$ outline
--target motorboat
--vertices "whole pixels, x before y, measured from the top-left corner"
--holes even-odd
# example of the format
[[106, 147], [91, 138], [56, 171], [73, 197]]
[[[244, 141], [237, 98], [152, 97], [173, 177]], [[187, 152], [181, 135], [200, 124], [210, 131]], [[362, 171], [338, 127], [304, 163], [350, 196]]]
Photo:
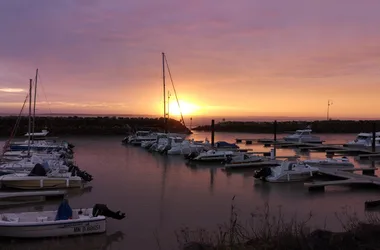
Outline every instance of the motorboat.
[[318, 136], [312, 135], [312, 130], [309, 128], [306, 129], [296, 130], [295, 133], [289, 135], [284, 137], [284, 140], [288, 142], [292, 142], [309, 143], [323, 143], [323, 141]]
[[308, 165], [312, 166], [321, 167], [331, 167], [335, 168], [344, 167], [354, 167], [354, 164], [350, 162], [348, 158], [344, 156], [340, 158], [332, 158], [320, 159], [316, 159], [304, 160], [303, 162]]
[[9, 174], [0, 176], [0, 182], [1, 186], [4, 186], [9, 188], [22, 189], [27, 189], [25, 190], [34, 189], [47, 189], [68, 188], [79, 188], [83, 187], [84, 182], [82, 178], [78, 176], [71, 176], [71, 173], [65, 174], [63, 173], [58, 176], [31, 176], [26, 173], [16, 173], [14, 174]]
[[7, 174], [0, 176], [0, 186], [5, 187], [19, 189], [46, 189], [69, 188], [79, 188], [83, 187], [85, 183], [92, 181], [92, 176], [86, 172], [80, 170], [75, 166], [71, 166], [67, 172], [61, 172], [58, 168], [45, 170], [45, 167], [38, 163], [37, 163], [33, 169], [29, 173], [27, 172]]
[[[371, 133], [359, 133], [355, 139], [355, 140], [350, 141], [347, 143], [342, 145], [345, 147], [354, 148], [359, 148], [370, 149], [372, 148], [373, 138], [373, 134]], [[378, 150], [380, 149], [380, 132], [376, 132], [375, 135], [375, 149]]]
[[260, 170], [255, 172], [254, 177], [261, 180], [269, 182], [288, 182], [305, 181], [311, 178], [319, 170], [317, 167], [313, 167], [309, 165], [302, 162], [288, 161], [283, 161], [280, 165], [273, 167], [265, 167]]
[[181, 143], [185, 140], [181, 137], [173, 137], [171, 136], [167, 138], [167, 140], [157, 146], [157, 151], [161, 153], [169, 152], [168, 151], [173, 147], [177, 147], [175, 146], [181, 145]]
[[207, 150], [209, 151], [198, 153], [200, 154], [195, 155], [191, 155], [187, 157], [189, 160], [196, 161], [210, 162], [214, 161], [222, 162], [228, 159], [228, 157], [232, 157], [233, 156], [235, 152], [231, 151], [225, 151], [211, 150]]
[[111, 210], [104, 204], [97, 204], [92, 208], [71, 209], [66, 199], [60, 205], [57, 210], [49, 211], [28, 212], [12, 213], [6, 213], [0, 214], [0, 237], [25, 238], [38, 238], [55, 237], [103, 233], [106, 231], [106, 218], [108, 217], [120, 220], [125, 218], [125, 213], [115, 212]]
[[[343, 146], [348, 147], [365, 147], [372, 144], [373, 133], [359, 133], [354, 140], [347, 142], [349, 143], [343, 144]], [[376, 138], [380, 138], [380, 132], [376, 132], [375, 134]]]
[[240, 149], [240, 147], [234, 143], [229, 143], [225, 141], [217, 141], [215, 144], [215, 149], [217, 149], [219, 151], [236, 151]]
[[144, 141], [156, 141], [157, 137], [157, 133], [153, 133], [150, 131], [137, 131], [136, 133], [128, 138], [128, 143], [129, 143], [136, 146], [141, 146], [141, 143]]
[[170, 149], [167, 152], [167, 154], [172, 155], [188, 155], [192, 153], [194, 153], [198, 154], [198, 153], [206, 151], [210, 149], [211, 145], [207, 139], [206, 138], [205, 142], [200, 141], [196, 141], [194, 139], [190, 140], [185, 140], [183, 141], [179, 144], [172, 145]]
[[239, 168], [243, 168], [258, 165], [255, 163], [261, 162], [267, 160], [266, 158], [257, 155], [251, 154], [242, 153], [236, 155], [228, 156], [226, 162], [224, 166], [227, 168], [235, 168], [233, 167]]

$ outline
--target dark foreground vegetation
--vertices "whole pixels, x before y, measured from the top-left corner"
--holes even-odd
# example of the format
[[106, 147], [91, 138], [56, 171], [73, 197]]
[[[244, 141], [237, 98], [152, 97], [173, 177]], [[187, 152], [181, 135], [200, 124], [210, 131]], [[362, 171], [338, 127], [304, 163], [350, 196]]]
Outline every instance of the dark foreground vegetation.
[[[359, 121], [351, 120], [322, 120], [320, 121], [285, 121], [277, 122], [277, 133], [286, 133], [300, 129], [304, 129], [310, 125], [313, 132], [318, 133], [348, 133], [373, 132], [373, 124], [376, 124], [376, 128], [380, 131], [380, 120], [372, 121], [374, 120], [357, 120]], [[216, 123], [214, 127], [216, 132], [235, 132], [258, 133], [273, 133], [274, 129], [274, 122], [249, 122], [228, 121], [224, 122]], [[206, 126], [200, 126], [192, 129], [194, 130], [203, 131], [211, 131], [211, 124]]]
[[[74, 116], [70, 117], [36, 117], [35, 126], [35, 131], [38, 132], [45, 128], [50, 132], [48, 136], [75, 135], [125, 135], [141, 129], [164, 132], [164, 118], [133, 118], [111, 117], [81, 117]], [[14, 116], [2, 116], [0, 119], [0, 136], [10, 136], [15, 125], [18, 117]], [[168, 123], [168, 132], [189, 133], [191, 131], [178, 121], [169, 118]], [[16, 136], [21, 136], [28, 132], [28, 117], [21, 117], [19, 124], [16, 131]]]
[[232, 205], [230, 220], [226, 224], [220, 225], [216, 231], [212, 232], [202, 229], [192, 230], [185, 228], [177, 232], [177, 239], [181, 249], [186, 250], [246, 250], [250, 249], [255, 250], [359, 250], [371, 250], [380, 249], [380, 220], [378, 216], [373, 214], [368, 214], [365, 221], [360, 221], [355, 214], [349, 214], [343, 211], [341, 214], [336, 214], [337, 221], [341, 223], [343, 229], [342, 232], [334, 232], [323, 229], [310, 230], [309, 224], [312, 214], [306, 220], [298, 221], [295, 217], [292, 219], [284, 218], [280, 211], [277, 216], [271, 216], [267, 206], [262, 214], [252, 214], [250, 221], [243, 223], [238, 220], [238, 216]]

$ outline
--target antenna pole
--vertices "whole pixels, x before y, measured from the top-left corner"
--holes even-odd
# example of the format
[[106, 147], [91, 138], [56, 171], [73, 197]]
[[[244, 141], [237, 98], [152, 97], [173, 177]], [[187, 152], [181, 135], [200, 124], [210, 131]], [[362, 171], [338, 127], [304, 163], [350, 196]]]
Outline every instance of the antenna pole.
[[37, 68], [36, 73], [35, 80], [34, 97], [34, 101], [33, 116], [32, 133], [32, 144], [34, 143], [34, 139], [35, 127], [35, 118], [36, 104], [36, 100], [37, 86], [38, 70]]
[[167, 116], [168, 120], [170, 118], [170, 114], [169, 110], [170, 106], [170, 91], [168, 91], [168, 101]]
[[329, 114], [329, 110], [331, 105], [333, 104], [332, 100], [329, 99], [328, 101], [327, 114], [327, 120], [329, 120], [330, 119]]
[[162, 58], [163, 74], [163, 91], [164, 107], [164, 125], [165, 133], [167, 133], [167, 122], [166, 105], [166, 98], [165, 81], [165, 55], [162, 51]]

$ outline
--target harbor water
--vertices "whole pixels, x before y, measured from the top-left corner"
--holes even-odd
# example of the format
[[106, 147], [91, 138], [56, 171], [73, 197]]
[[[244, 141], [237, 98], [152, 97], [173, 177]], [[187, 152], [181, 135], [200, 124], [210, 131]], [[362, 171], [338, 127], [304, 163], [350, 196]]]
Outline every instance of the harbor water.
[[[238, 172], [228, 173], [222, 170], [222, 164], [188, 164], [182, 156], [172, 156], [151, 153], [140, 147], [121, 144], [122, 137], [118, 136], [100, 137], [72, 137], [62, 138], [74, 144], [75, 159], [76, 165], [92, 174], [94, 178], [87, 189], [80, 192], [70, 190], [69, 203], [72, 208], [92, 207], [97, 203], [105, 204], [112, 210], [125, 212], [128, 216], [122, 221], [107, 219], [107, 230], [105, 234], [55, 239], [31, 240], [1, 240], [1, 249], [88, 249], [178, 249], [176, 234], [185, 226], [192, 229], [203, 228], [216, 231], [218, 225], [228, 221], [232, 203], [235, 207], [241, 221], [251, 218], [252, 213], [261, 213], [267, 204], [273, 215], [278, 215], [279, 211], [287, 218], [295, 216], [301, 220], [312, 215], [309, 223], [311, 227], [324, 227], [334, 230], [341, 230], [340, 216], [346, 212], [355, 213], [363, 219], [366, 214], [364, 208], [364, 201], [380, 199], [380, 195], [377, 189], [359, 189], [339, 186], [327, 187], [324, 193], [310, 193], [303, 183], [265, 183], [254, 179], [251, 172]], [[235, 142], [235, 138], [274, 138], [271, 134], [215, 133], [215, 141]], [[294, 149], [277, 149], [277, 156], [301, 155], [301, 159], [316, 158], [326, 158], [325, 153], [312, 153], [299, 152]], [[4, 209], [0, 212], [29, 211], [56, 209], [59, 203], [52, 203]], [[318, 135], [328, 143], [344, 143], [355, 138], [355, 134]], [[269, 152], [271, 148], [260, 145], [247, 145], [243, 143], [239, 147], [261, 152]], [[197, 140], [211, 139], [210, 133], [196, 132], [188, 137]], [[358, 167], [367, 167], [371, 164], [367, 161], [357, 161], [352, 157], [348, 158]], [[278, 135], [279, 139], [284, 135]]]

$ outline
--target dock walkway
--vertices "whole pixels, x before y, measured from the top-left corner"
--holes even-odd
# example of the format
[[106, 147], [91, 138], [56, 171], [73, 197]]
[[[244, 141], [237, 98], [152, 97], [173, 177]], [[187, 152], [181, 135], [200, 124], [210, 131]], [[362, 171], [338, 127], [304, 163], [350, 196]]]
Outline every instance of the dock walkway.
[[275, 146], [278, 148], [297, 148], [303, 151], [320, 151], [325, 152], [330, 155], [338, 154], [347, 155], [358, 155], [359, 159], [363, 159], [380, 158], [380, 152], [374, 152], [368, 149], [364, 148], [359, 148], [345, 147], [340, 144], [332, 144], [314, 143], [294, 142], [286, 141], [281, 139], [276, 141], [272, 139], [248, 139], [236, 138], [236, 142], [239, 143], [244, 141], [248, 144], [252, 144], [253, 142], [263, 144], [266, 146]]
[[[304, 187], [308, 187], [309, 191], [318, 190], [324, 190], [325, 186], [340, 185], [364, 184], [372, 184], [380, 187], [380, 178], [375, 176], [364, 174], [367, 170], [368, 173], [373, 173], [378, 168], [354, 168], [334, 169], [320, 168], [318, 172], [326, 175], [333, 176], [338, 178], [342, 178], [344, 180], [326, 181], [314, 182], [308, 183], [304, 183]], [[363, 170], [363, 174], [357, 174], [351, 172]]]

